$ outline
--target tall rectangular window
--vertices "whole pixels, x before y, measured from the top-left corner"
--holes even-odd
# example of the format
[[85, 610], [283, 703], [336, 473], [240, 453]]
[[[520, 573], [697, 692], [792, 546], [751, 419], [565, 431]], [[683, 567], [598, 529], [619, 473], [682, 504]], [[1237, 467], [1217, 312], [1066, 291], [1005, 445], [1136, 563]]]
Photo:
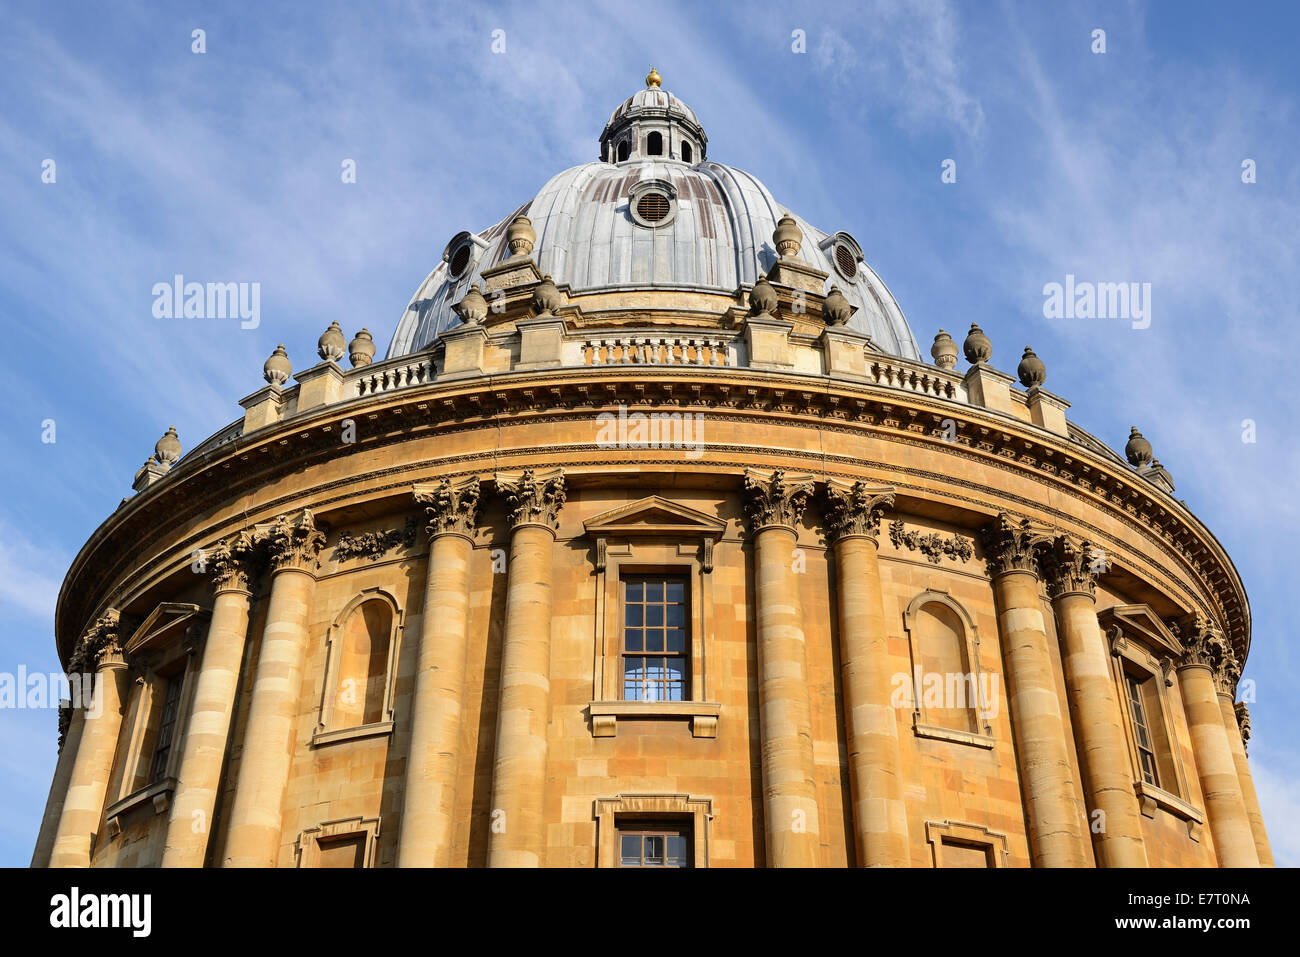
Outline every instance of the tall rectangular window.
[[1144, 682], [1126, 672], [1124, 676], [1126, 689], [1133, 722], [1141, 774], [1144, 782], [1159, 787], [1159, 781], [1156, 754], [1142, 686]]
[[686, 623], [688, 614], [687, 583], [684, 577], [658, 575], [654, 576], [629, 576], [624, 579], [623, 680], [623, 700], [638, 701], [686, 701], [689, 676], [689, 652]]
[[166, 773], [177, 716], [183, 675], [179, 674], [166, 681], [165, 695], [148, 783], [154, 783], [162, 779]]

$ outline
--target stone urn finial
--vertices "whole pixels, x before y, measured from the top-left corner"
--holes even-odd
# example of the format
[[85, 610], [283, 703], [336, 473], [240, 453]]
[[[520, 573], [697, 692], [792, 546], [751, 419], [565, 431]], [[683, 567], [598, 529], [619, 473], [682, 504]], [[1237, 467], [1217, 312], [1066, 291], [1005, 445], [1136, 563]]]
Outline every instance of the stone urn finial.
[[544, 276], [542, 281], [534, 290], [532, 302], [534, 308], [539, 316], [552, 316], [563, 305], [560, 293], [549, 274]]
[[1136, 468], [1140, 468], [1148, 464], [1154, 464], [1153, 449], [1151, 443], [1133, 426], [1130, 435], [1125, 447], [1125, 455], [1130, 464]]
[[967, 361], [973, 364], [987, 362], [991, 359], [991, 341], [977, 324], [972, 323], [970, 330], [963, 344], [963, 352]]
[[175, 427], [170, 425], [167, 431], [156, 444], [154, 453], [157, 461], [165, 467], [170, 468], [180, 457], [182, 450]]
[[773, 235], [773, 241], [779, 255], [783, 258], [794, 258], [798, 256], [801, 246], [803, 236], [801, 231], [793, 217], [786, 211], [779, 221]]
[[771, 315], [775, 312], [778, 300], [776, 292], [764, 275], [760, 274], [749, 293], [751, 315]]
[[823, 303], [823, 316], [828, 326], [840, 326], [846, 324], [852, 314], [852, 305], [842, 293], [838, 286], [833, 284]]
[[336, 319], [330, 325], [318, 341], [318, 354], [322, 360], [336, 362], [342, 359], [346, 352], [347, 341]]
[[286, 352], [284, 344], [279, 344], [275, 349], [264, 365], [264, 377], [268, 383], [281, 387], [288, 379], [292, 371], [291, 364]]
[[531, 254], [536, 240], [536, 233], [529, 218], [521, 214], [513, 218], [507, 229], [506, 238], [511, 257], [525, 257]]
[[453, 307], [465, 325], [476, 325], [481, 324], [488, 314], [488, 303], [479, 290], [477, 283], [473, 283], [463, 299]]
[[930, 351], [936, 366], [942, 369], [949, 370], [954, 369], [958, 358], [958, 348], [955, 342], [945, 330], [940, 329], [934, 340]]
[[372, 362], [376, 351], [376, 347], [372, 337], [367, 328], [363, 328], [348, 345], [349, 359], [354, 368], [368, 365]]
[[1018, 378], [1022, 385], [1027, 389], [1041, 386], [1045, 380], [1046, 374], [1045, 365], [1029, 347], [1025, 347], [1023, 355], [1017, 369]]

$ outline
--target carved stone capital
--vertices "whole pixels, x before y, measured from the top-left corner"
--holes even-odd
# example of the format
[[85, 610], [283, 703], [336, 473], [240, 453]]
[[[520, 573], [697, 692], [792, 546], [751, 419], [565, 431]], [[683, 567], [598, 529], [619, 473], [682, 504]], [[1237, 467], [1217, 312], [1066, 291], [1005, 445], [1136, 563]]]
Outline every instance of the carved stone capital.
[[1218, 628], [1204, 615], [1194, 613], [1170, 624], [1170, 628], [1179, 639], [1184, 650], [1178, 667], [1207, 666], [1212, 670], [1216, 689], [1225, 694], [1236, 684], [1233, 677], [1238, 671], [1236, 659], [1228, 642]]
[[827, 482], [825, 492], [827, 503], [825, 515], [827, 538], [832, 543], [848, 536], [863, 535], [877, 540], [883, 509], [893, 505], [896, 491], [890, 486], [873, 486], [859, 480], [850, 486], [844, 483], [831, 481]]
[[279, 516], [267, 526], [260, 528], [259, 540], [266, 545], [272, 572], [293, 569], [314, 573], [319, 565], [318, 555], [325, 543], [326, 535], [318, 527], [310, 510], [304, 508], [301, 512]]
[[769, 474], [753, 470], [746, 470], [743, 487], [744, 509], [751, 535], [768, 526], [783, 526], [793, 529], [797, 526], [808, 500], [814, 489], [813, 477], [808, 474], [787, 475], [785, 471], [779, 469]]
[[119, 631], [120, 615], [118, 611], [110, 608], [87, 630], [70, 657], [69, 674], [96, 672], [100, 667], [113, 662], [122, 662], [123, 654]]
[[1038, 553], [1052, 541], [1053, 533], [1049, 527], [1024, 519], [1017, 519], [1006, 513], [1001, 513], [995, 520], [982, 527], [981, 532], [989, 573], [992, 578], [1009, 571], [1027, 571], [1035, 574], [1039, 573]]
[[1234, 708], [1236, 719], [1243, 743], [1243, 750], [1245, 750], [1251, 735], [1251, 724], [1249, 710], [1247, 704], [1243, 701], [1239, 701], [1235, 703]]
[[1090, 597], [1095, 597], [1096, 578], [1093, 563], [1093, 549], [1089, 543], [1068, 535], [1060, 535], [1052, 539], [1043, 550], [1041, 563], [1045, 576], [1049, 595], [1053, 598], [1075, 593], [1084, 594]]
[[565, 480], [562, 469], [557, 468], [549, 472], [539, 475], [529, 468], [516, 478], [508, 478], [503, 475], [497, 477], [497, 486], [505, 496], [508, 507], [508, 519], [512, 527], [524, 524], [539, 524], [553, 528], [558, 525], [558, 515], [566, 500]]
[[212, 571], [212, 583], [215, 592], [232, 589], [249, 590], [256, 571], [259, 555], [259, 549], [252, 533], [244, 530], [212, 547], [207, 555]]
[[480, 502], [480, 482], [477, 476], [455, 484], [444, 476], [438, 483], [429, 485], [416, 485], [413, 490], [416, 501], [425, 507], [427, 519], [426, 532], [430, 539], [443, 534], [453, 533], [471, 536], [476, 526]]

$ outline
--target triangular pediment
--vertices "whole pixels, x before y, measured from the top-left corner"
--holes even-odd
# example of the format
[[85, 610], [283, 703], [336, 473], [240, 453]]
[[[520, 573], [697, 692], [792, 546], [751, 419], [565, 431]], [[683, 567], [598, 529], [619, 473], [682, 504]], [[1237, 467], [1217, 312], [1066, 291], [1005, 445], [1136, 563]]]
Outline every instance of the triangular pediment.
[[1153, 649], [1163, 650], [1175, 656], [1181, 655], [1183, 649], [1180, 642], [1147, 604], [1113, 606], [1098, 613], [1098, 620], [1108, 637], [1115, 626], [1121, 628], [1127, 636], [1140, 641]]
[[660, 535], [686, 535], [719, 538], [727, 526], [725, 522], [705, 513], [654, 495], [594, 516], [584, 522], [585, 531], [591, 536]]
[[124, 650], [129, 654], [138, 652], [150, 646], [165, 640], [187, 626], [195, 616], [206, 616], [208, 613], [198, 605], [190, 603], [164, 602], [156, 606], [133, 633], [124, 646]]

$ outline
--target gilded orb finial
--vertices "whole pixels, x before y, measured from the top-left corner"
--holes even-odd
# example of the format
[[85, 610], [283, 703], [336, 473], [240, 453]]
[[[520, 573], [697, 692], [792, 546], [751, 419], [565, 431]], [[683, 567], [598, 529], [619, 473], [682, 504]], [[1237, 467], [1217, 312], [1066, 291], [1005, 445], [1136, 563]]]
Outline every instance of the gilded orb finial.
[[646, 84], [647, 88], [659, 88], [661, 85], [661, 76], [651, 65], [649, 72], [646, 77]]

